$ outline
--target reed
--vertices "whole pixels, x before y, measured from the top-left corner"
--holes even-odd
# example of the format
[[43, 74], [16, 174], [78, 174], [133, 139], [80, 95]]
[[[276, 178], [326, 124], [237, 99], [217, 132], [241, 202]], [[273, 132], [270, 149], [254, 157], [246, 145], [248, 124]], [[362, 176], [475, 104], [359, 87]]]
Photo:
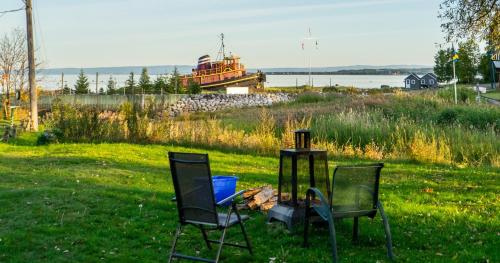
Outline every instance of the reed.
[[[238, 119], [228, 122], [215, 116], [207, 115], [203, 118], [186, 115], [179, 119], [162, 118], [151, 109], [142, 109], [125, 103], [118, 112], [100, 112], [93, 108], [76, 109], [65, 105], [56, 105], [47, 123], [61, 135], [60, 141], [101, 142], [170, 143], [265, 155], [276, 155], [281, 147], [293, 147], [293, 131], [300, 128], [310, 128], [314, 136], [313, 146], [327, 149], [330, 155], [339, 158], [359, 158], [373, 160], [392, 159], [463, 166], [499, 165], [498, 110], [487, 107], [479, 108], [470, 106], [467, 110], [461, 106], [445, 107], [434, 98], [411, 98], [406, 94], [396, 95], [389, 99], [382, 96], [370, 96], [354, 103], [344, 103], [352, 99], [335, 96], [328, 97], [316, 94], [306, 94], [307, 99], [277, 108], [263, 108], [258, 111], [250, 110], [257, 122], [249, 129], [249, 118], [245, 118], [243, 109], [238, 111]], [[319, 108], [306, 111], [302, 109], [296, 111], [296, 107], [308, 105]], [[242, 123], [243, 128], [239, 128], [238, 120]], [[450, 118], [448, 112], [453, 112]]]

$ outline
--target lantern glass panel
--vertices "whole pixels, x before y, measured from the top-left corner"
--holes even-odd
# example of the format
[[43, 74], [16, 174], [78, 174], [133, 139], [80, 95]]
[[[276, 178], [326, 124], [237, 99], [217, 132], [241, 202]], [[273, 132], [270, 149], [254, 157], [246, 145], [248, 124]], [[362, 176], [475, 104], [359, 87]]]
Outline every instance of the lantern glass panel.
[[290, 156], [282, 156], [282, 179], [280, 183], [281, 188], [280, 197], [281, 202], [286, 203], [284, 204], [293, 205], [291, 204], [292, 194], [292, 157]]
[[311, 184], [309, 160], [310, 156], [307, 154], [297, 155], [297, 205], [302, 206], [306, 205], [305, 204], [306, 194], [307, 189], [309, 188]]
[[327, 199], [331, 196], [331, 192], [330, 183], [327, 164], [327, 155], [325, 154], [315, 154], [314, 157], [313, 166], [314, 164], [314, 187], [318, 188], [324, 194]]

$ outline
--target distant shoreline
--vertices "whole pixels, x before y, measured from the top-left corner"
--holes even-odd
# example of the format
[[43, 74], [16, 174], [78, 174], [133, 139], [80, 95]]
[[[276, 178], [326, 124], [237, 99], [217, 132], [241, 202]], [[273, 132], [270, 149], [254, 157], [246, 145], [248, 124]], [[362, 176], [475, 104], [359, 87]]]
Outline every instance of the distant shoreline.
[[[374, 75], [388, 75], [399, 76], [406, 75], [409, 73], [367, 73], [361, 72], [357, 73], [337, 72], [311, 72], [310, 74], [313, 75], [367, 75], [365, 76]], [[267, 75], [309, 75], [309, 73], [310, 72], [263, 72]]]

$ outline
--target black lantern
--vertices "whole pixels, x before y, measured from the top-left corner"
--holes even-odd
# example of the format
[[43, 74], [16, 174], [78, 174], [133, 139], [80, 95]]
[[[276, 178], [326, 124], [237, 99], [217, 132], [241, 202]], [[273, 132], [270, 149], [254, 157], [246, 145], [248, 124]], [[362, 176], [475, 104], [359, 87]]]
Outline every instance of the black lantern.
[[295, 223], [302, 221], [304, 217], [306, 192], [309, 187], [314, 187], [319, 188], [321, 192], [326, 193], [330, 196], [327, 156], [326, 150], [313, 149], [309, 148], [311, 144], [310, 131], [306, 130], [297, 130], [295, 133], [295, 149], [280, 149], [279, 185], [278, 190], [278, 203], [269, 212], [268, 217], [268, 221], [275, 219], [286, 223], [290, 230]]

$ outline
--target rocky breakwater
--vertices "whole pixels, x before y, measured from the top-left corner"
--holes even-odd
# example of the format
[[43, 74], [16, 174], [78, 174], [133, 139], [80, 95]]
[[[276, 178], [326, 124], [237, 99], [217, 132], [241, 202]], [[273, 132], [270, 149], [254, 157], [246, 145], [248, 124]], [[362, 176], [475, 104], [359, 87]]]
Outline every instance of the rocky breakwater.
[[192, 95], [181, 99], [169, 106], [169, 116], [174, 117], [186, 112], [212, 112], [226, 109], [237, 108], [263, 106], [268, 106], [276, 103], [292, 101], [293, 97], [292, 95], [285, 93], [258, 93], [254, 94], [237, 95], [215, 94], [208, 94]]

